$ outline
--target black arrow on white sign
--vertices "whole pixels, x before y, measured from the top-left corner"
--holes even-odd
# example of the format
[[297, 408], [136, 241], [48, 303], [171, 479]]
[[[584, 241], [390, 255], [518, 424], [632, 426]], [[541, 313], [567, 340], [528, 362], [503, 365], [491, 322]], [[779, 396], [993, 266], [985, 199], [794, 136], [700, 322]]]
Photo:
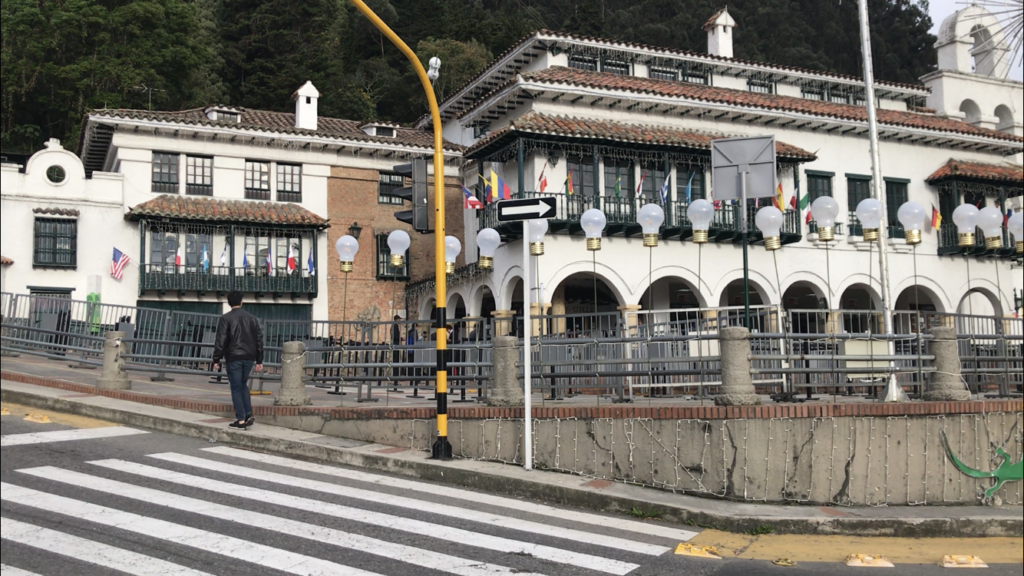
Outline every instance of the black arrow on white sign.
[[506, 200], [498, 203], [497, 210], [498, 221], [502, 222], [519, 221], [535, 219], [546, 219], [553, 218], [556, 213], [556, 199], [552, 196], [526, 199]]

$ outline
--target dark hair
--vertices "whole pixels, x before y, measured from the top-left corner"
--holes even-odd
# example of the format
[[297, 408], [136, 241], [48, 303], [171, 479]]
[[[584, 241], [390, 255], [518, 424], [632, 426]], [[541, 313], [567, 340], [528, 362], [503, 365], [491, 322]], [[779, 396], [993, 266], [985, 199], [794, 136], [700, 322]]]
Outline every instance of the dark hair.
[[243, 295], [240, 291], [232, 291], [228, 293], [227, 298], [230, 307], [234, 308], [242, 305]]

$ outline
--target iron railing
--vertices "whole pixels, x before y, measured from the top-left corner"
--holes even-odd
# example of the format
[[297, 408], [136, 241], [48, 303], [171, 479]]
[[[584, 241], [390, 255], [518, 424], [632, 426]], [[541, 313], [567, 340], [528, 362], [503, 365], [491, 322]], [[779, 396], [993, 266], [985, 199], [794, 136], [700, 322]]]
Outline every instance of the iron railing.
[[287, 294], [315, 294], [317, 290], [317, 278], [305, 270], [297, 270], [290, 272], [279, 270], [269, 273], [264, 267], [234, 268], [227, 267], [179, 266], [160, 264], [145, 264], [140, 267], [140, 291], [179, 292], [191, 291], [224, 293], [234, 290], [245, 292]]

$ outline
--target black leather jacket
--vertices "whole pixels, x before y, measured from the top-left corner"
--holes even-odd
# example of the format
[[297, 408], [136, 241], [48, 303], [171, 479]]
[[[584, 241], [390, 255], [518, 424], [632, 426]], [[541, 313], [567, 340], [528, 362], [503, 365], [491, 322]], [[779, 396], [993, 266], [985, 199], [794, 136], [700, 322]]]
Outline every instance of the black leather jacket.
[[263, 363], [263, 338], [261, 326], [257, 318], [240, 308], [236, 308], [225, 314], [219, 319], [213, 355], [213, 363], [219, 363], [222, 358], [229, 362], [239, 360], [255, 361], [258, 365]]

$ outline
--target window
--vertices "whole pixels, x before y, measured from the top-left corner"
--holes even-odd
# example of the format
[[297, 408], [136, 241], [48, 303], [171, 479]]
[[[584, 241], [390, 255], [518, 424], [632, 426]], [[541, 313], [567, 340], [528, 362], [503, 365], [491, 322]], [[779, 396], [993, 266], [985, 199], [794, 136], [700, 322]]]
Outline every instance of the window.
[[77, 220], [52, 218], [36, 218], [34, 230], [34, 250], [33, 267], [73, 268], [77, 267]]
[[179, 244], [178, 236], [176, 232], [170, 233], [166, 233], [162, 231], [155, 230], [151, 232], [150, 251], [150, 264], [159, 270], [161, 266], [164, 272], [173, 273], [175, 265], [175, 259]]
[[190, 268], [201, 270], [205, 269], [203, 262], [203, 254], [205, 249], [210, 268], [214, 265], [214, 257], [212, 253], [213, 247], [211, 234], [205, 233], [190, 233], [185, 235], [184, 265]]
[[[679, 202], [689, 203], [693, 200], [701, 199], [705, 199], [704, 188], [704, 172], [702, 167], [690, 165], [677, 165], [677, 171], [676, 186], [677, 192], [676, 197]], [[689, 196], [687, 192], [688, 187], [690, 191]]]
[[641, 197], [645, 203], [656, 202], [661, 204], [660, 191], [666, 177], [665, 168], [662, 162], [657, 164], [651, 164], [642, 167], [641, 172], [642, 183], [641, 184]]
[[591, 71], [598, 71], [598, 60], [594, 57], [575, 54], [569, 55], [569, 67], [575, 69]]
[[889, 238], [899, 238], [904, 236], [904, 229], [897, 216], [899, 208], [908, 201], [908, 181], [896, 179], [885, 179], [886, 191], [886, 206], [889, 228]]
[[648, 72], [649, 78], [663, 80], [671, 80], [673, 81], [678, 80], [678, 75], [676, 71], [671, 69], [650, 67]]
[[240, 114], [236, 112], [217, 111], [217, 120], [229, 122], [233, 122], [237, 123], [240, 119]]
[[681, 80], [686, 83], [706, 85], [708, 84], [708, 73], [706, 69], [700, 68], [693, 69], [685, 69], [681, 71]]
[[154, 152], [152, 162], [152, 191], [155, 193], [166, 193], [179, 194], [179, 154], [173, 154]]
[[871, 193], [871, 182], [870, 178], [853, 176], [847, 175], [847, 202], [849, 213], [850, 228], [849, 233], [854, 236], [863, 236], [863, 229], [856, 215], [856, 209], [860, 202], [870, 197]]
[[832, 185], [832, 174], [814, 173], [807, 171], [808, 201], [812, 202], [818, 198], [824, 196], [833, 196]]
[[633, 190], [633, 173], [632, 164], [628, 161], [605, 158], [604, 163], [605, 176], [604, 180], [606, 203], [615, 200], [632, 198]]
[[630, 75], [631, 71], [631, 67], [629, 63], [624, 61], [607, 58], [602, 60], [601, 67], [601, 71], [613, 74], [622, 75]]
[[376, 136], [385, 137], [395, 137], [395, 129], [390, 127], [376, 127], [375, 134]]
[[252, 200], [270, 200], [270, 188], [269, 177], [270, 167], [268, 162], [250, 161], [245, 161], [245, 198]]
[[379, 175], [378, 188], [378, 204], [389, 204], [402, 205], [404, 201], [400, 198], [388, 195], [397, 189], [403, 187], [404, 183], [404, 177], [398, 174], [381, 172]]
[[390, 263], [391, 252], [387, 242], [388, 234], [376, 234], [376, 241], [377, 269], [377, 278], [388, 280], [407, 280], [409, 277], [409, 251], [405, 252], [403, 266], [398, 268], [392, 267]]
[[301, 166], [288, 164], [277, 164], [277, 201], [282, 202], [302, 202], [301, 189]]
[[[302, 250], [301, 239], [297, 237], [292, 237], [288, 238], [274, 238], [274, 259], [275, 269], [283, 273], [290, 273], [299, 275], [303, 269]], [[293, 272], [289, 272], [288, 267], [289, 256], [295, 258], [295, 268]]]
[[748, 79], [748, 91], [756, 93], [771, 94], [775, 94], [775, 82], [763, 79], [752, 79]]
[[186, 156], [186, 194], [212, 196], [212, 182], [213, 178], [212, 169], [213, 159], [208, 157]]
[[802, 97], [805, 99], [820, 101], [823, 101], [825, 98], [824, 94], [824, 90], [820, 88], [808, 87], [802, 88]]
[[246, 275], [258, 275], [262, 276], [267, 274], [267, 261], [268, 251], [270, 247], [270, 238], [266, 236], [255, 236], [248, 233], [244, 238], [244, 252], [243, 267]]
[[829, 91], [829, 102], [834, 103], [847, 104], [850, 100], [850, 96], [846, 92], [839, 90], [834, 89]]
[[591, 196], [595, 195], [595, 190], [593, 158], [591, 157], [567, 156], [567, 168], [571, 175], [574, 195], [580, 195]]

